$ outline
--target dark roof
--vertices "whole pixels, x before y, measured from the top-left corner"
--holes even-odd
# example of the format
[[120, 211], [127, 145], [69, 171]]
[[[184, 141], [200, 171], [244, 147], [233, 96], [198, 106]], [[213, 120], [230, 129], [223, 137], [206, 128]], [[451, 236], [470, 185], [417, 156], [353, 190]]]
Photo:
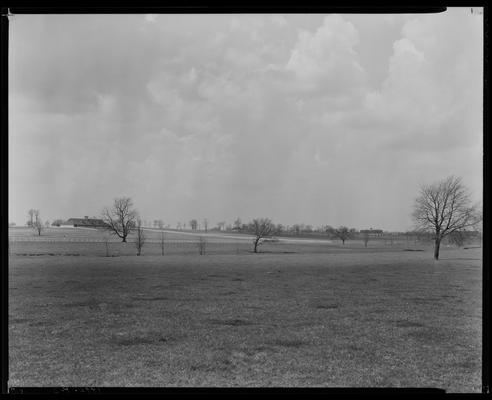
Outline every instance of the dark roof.
[[81, 226], [87, 226], [92, 227], [96, 226], [98, 227], [102, 227], [107, 225], [102, 219], [84, 218], [71, 218], [66, 221], [66, 223]]

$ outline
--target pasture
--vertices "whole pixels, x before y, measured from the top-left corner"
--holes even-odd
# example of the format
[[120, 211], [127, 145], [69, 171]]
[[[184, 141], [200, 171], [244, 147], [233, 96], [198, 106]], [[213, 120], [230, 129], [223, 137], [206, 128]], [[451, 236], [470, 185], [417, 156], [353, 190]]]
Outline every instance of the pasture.
[[200, 256], [191, 242], [188, 252], [181, 247], [162, 256], [158, 241], [143, 249], [143, 255], [136, 258], [133, 244], [112, 242], [113, 254], [106, 258], [104, 243], [95, 241], [93, 234], [86, 233], [92, 241], [62, 240], [56, 230], [51, 241], [13, 239], [9, 248], [9, 386], [182, 386], [437, 387], [452, 392], [481, 391], [482, 313], [482, 272], [481, 249], [443, 249], [441, 261], [434, 262], [431, 251], [406, 251], [400, 246], [370, 246], [366, 249], [359, 243], [266, 243], [259, 254], [252, 254], [250, 242], [238, 239], [210, 241], [208, 254]]

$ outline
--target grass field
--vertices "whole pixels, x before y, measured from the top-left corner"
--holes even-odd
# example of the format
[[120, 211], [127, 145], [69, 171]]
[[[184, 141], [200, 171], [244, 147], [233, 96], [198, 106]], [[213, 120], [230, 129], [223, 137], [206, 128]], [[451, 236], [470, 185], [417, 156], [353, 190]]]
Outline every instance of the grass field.
[[92, 243], [63, 243], [53, 242], [11, 242], [9, 273], [9, 386], [264, 386], [437, 387], [452, 392], [481, 391], [482, 266], [481, 249], [443, 249], [441, 261], [433, 262], [431, 251], [404, 251], [400, 248], [321, 247], [324, 251], [312, 252], [313, 247], [297, 244], [288, 252], [277, 246], [264, 247], [266, 253], [208, 254], [200, 257], [197, 253], [137, 256], [120, 253], [118, 257], [104, 257]]

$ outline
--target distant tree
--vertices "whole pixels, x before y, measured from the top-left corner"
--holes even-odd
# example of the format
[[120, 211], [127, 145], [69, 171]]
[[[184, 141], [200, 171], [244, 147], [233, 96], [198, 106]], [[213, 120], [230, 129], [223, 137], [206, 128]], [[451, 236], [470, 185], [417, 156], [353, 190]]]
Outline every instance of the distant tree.
[[466, 242], [467, 237], [466, 232], [461, 230], [458, 230], [448, 235], [448, 239], [449, 243], [458, 247], [463, 247]]
[[157, 219], [157, 226], [161, 231], [164, 227], [164, 223], [163, 220], [159, 219], [158, 221]]
[[198, 243], [198, 247], [199, 253], [200, 255], [204, 255], [206, 250], [206, 240], [204, 237], [200, 236], [197, 245]]
[[164, 232], [161, 232], [161, 237], [160, 241], [161, 247], [161, 255], [164, 255], [165, 245], [165, 239]]
[[235, 230], [240, 231], [242, 227], [242, 222], [240, 218], [238, 217], [234, 222], [233, 226], [233, 230]]
[[292, 227], [292, 229], [295, 235], [299, 235], [301, 232], [302, 227], [301, 226], [300, 224], [294, 224]]
[[351, 239], [354, 237], [355, 233], [355, 229], [349, 229], [349, 228], [345, 226], [341, 226], [337, 228], [334, 228], [330, 226], [327, 226], [326, 231], [327, 234], [331, 237], [337, 238], [341, 240], [343, 245], [344, 245], [346, 240]]
[[49, 228], [50, 226], [50, 221], [48, 220], [46, 220], [45, 223], [44, 222], [46, 228]]
[[476, 226], [482, 221], [482, 216], [476, 205], [472, 205], [470, 192], [463, 184], [460, 177], [450, 176], [433, 184], [421, 186], [419, 195], [415, 200], [414, 208], [412, 216], [416, 224], [417, 228], [433, 234], [434, 244], [434, 259], [438, 261], [439, 255], [440, 245], [443, 239], [454, 232], [460, 231], [470, 227]]
[[109, 257], [109, 248], [110, 236], [110, 232], [107, 230], [103, 230], [102, 233], [102, 240], [105, 245], [106, 257]]
[[182, 228], [182, 226], [180, 222], [178, 222], [177, 225], [177, 230], [181, 230]]
[[9, 225], [9, 227], [15, 227], [16, 225], [16, 223], [14, 222], [10, 222]]
[[112, 207], [110, 208], [104, 208], [102, 214], [102, 218], [107, 225], [109, 230], [122, 239], [122, 242], [126, 242], [126, 238], [131, 231], [135, 229], [137, 216], [137, 212], [133, 207], [133, 203], [131, 199], [127, 197], [123, 197], [121, 198], [116, 198]]
[[208, 222], [207, 218], [204, 218], [203, 222], [203, 226], [206, 233], [208, 229]]
[[253, 240], [254, 248], [254, 252], [257, 253], [258, 251], [258, 246], [262, 244], [263, 239], [274, 234], [275, 230], [275, 226], [270, 219], [266, 218], [257, 218], [252, 221], [249, 225], [249, 231], [255, 235], [255, 239]]
[[279, 223], [279, 224], [276, 225], [275, 230], [277, 235], [279, 235], [283, 232], [284, 232], [285, 229], [283, 225]]
[[367, 247], [368, 243], [370, 239], [370, 236], [368, 232], [366, 230], [364, 233], [363, 231], [362, 238], [363, 242], [365, 247]]
[[136, 227], [136, 232], [135, 243], [137, 250], [137, 256], [141, 256], [141, 251], [145, 243], [146, 237], [143, 230], [142, 221], [138, 219]]
[[31, 210], [29, 211], [34, 211], [33, 214], [34, 220], [31, 225], [31, 226], [38, 235], [39, 236], [41, 236], [42, 231], [44, 230], [44, 226], [40, 217], [40, 211], [38, 210]]
[[56, 219], [56, 221], [55, 219], [51, 225], [54, 226], [58, 226], [58, 227], [64, 223], [65, 222], [61, 219]]
[[34, 221], [34, 217], [36, 212], [38, 212], [38, 211], [34, 209], [30, 209], [28, 212], [29, 220], [27, 222], [27, 226], [32, 227], [33, 227]]
[[190, 222], [190, 226], [192, 230], [197, 230], [198, 223], [196, 219], [192, 219]]

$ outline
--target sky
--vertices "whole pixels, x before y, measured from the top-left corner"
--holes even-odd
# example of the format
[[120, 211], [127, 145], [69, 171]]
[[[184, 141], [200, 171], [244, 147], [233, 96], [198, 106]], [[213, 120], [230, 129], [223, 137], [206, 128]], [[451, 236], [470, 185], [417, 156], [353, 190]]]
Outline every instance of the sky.
[[260, 216], [288, 226], [297, 223], [404, 231], [412, 228], [411, 209], [420, 186], [452, 175], [461, 176], [476, 202], [482, 199], [483, 117], [483, 14], [466, 8], [451, 8], [440, 14], [302, 14], [14, 15], [9, 22], [9, 222], [24, 225], [30, 208], [39, 209], [43, 220], [99, 215], [116, 197], [129, 196], [144, 220], [162, 219], [168, 225], [207, 218], [210, 227], [221, 221], [232, 223], [238, 216], [244, 223]]

